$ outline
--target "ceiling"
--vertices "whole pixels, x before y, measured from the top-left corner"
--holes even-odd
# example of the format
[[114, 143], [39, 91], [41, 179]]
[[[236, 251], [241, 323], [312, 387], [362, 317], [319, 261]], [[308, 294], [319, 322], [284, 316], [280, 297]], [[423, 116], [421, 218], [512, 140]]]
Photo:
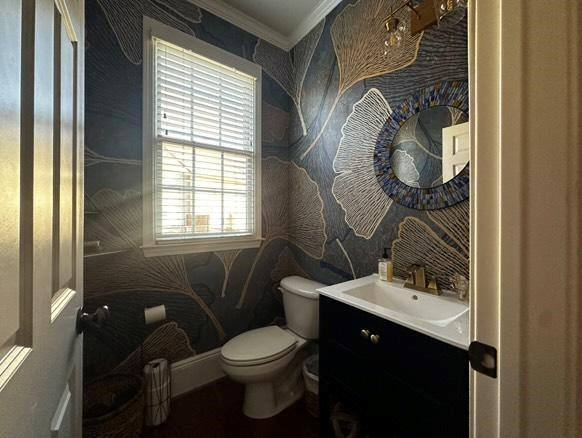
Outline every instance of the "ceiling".
[[253, 34], [285, 50], [289, 50], [335, 7], [342, 0], [190, 0], [191, 2]]
[[297, 0], [293, 1], [283, 0], [223, 0], [228, 4], [263, 23], [285, 36], [291, 36], [294, 30], [299, 27], [304, 20], [322, 3], [322, 0]]

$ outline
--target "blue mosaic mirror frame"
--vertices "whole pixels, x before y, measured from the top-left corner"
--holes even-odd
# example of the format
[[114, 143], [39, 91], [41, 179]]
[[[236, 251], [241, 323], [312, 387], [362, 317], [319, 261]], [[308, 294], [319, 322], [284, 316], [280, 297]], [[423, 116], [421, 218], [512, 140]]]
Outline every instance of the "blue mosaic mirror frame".
[[386, 194], [396, 202], [407, 207], [420, 210], [433, 210], [447, 208], [469, 198], [469, 162], [460, 173], [444, 184], [434, 187], [419, 188], [410, 186], [400, 180], [396, 175], [391, 163], [392, 145], [399, 130], [408, 119], [421, 111], [438, 106], [447, 106], [456, 108], [468, 116], [469, 104], [468, 83], [464, 81], [445, 81], [419, 90], [399, 104], [387, 119], [376, 141], [374, 156], [374, 167], [377, 180], [380, 186]]

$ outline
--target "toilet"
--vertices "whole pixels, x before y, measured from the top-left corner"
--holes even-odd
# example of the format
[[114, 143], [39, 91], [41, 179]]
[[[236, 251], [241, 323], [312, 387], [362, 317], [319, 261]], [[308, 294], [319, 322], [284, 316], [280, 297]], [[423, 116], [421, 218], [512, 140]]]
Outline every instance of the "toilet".
[[228, 341], [221, 349], [220, 362], [224, 371], [231, 379], [245, 385], [243, 413], [250, 418], [262, 419], [274, 416], [302, 397], [304, 389], [301, 371], [302, 363], [307, 355], [305, 347], [309, 340], [316, 340], [319, 335], [319, 296], [317, 289], [325, 285], [297, 276], [289, 276], [281, 281], [279, 289], [282, 293], [287, 327], [271, 326], [255, 329], [241, 334]]

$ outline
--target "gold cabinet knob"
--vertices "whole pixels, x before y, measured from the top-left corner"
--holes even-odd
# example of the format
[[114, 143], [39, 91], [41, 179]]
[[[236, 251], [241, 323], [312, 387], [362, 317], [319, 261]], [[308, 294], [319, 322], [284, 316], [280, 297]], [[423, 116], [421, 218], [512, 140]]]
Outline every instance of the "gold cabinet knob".
[[368, 339], [370, 336], [370, 331], [366, 329], [362, 329], [360, 332], [360, 336], [365, 339]]
[[374, 344], [376, 345], [377, 344], [380, 342], [380, 336], [376, 334], [374, 334], [370, 336], [370, 341]]

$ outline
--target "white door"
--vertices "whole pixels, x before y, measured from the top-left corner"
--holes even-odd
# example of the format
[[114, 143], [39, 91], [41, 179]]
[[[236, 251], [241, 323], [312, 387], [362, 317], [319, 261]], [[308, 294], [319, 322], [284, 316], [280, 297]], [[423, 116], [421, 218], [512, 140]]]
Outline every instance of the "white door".
[[470, 139], [469, 122], [463, 123], [444, 128], [442, 131], [442, 169], [443, 177], [442, 181], [446, 182], [452, 179], [465, 168], [470, 159], [470, 147], [471, 143]]
[[0, 16], [0, 339], [0, 437], [20, 438], [55, 437], [80, 437], [82, 412], [82, 337], [76, 333], [76, 315], [83, 301], [82, 280], [83, 106], [83, 67], [84, 9], [82, 0], [3, 0]]
[[549, 8], [547, 0], [469, 1], [471, 112], [471, 284], [472, 339], [495, 348], [497, 352], [481, 361], [496, 373], [494, 377], [474, 371], [471, 376], [471, 437], [513, 438], [582, 437], [582, 314], [580, 310], [582, 295], [582, 239], [581, 176], [582, 112], [582, 56], [582, 5], [578, 1], [554, 0]]

